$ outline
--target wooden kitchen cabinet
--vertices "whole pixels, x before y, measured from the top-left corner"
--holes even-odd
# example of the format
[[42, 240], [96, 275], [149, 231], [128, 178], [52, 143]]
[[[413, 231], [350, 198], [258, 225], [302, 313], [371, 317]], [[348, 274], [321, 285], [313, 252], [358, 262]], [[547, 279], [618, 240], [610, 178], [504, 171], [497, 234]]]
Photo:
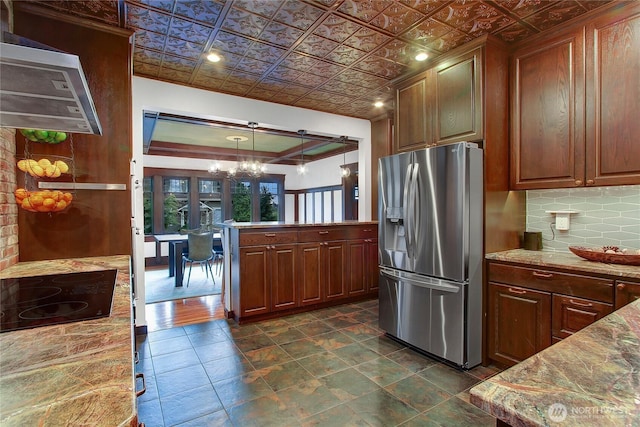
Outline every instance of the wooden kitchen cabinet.
[[640, 298], [640, 283], [627, 281], [618, 280], [616, 281], [615, 296], [615, 308], [616, 310]]
[[572, 334], [612, 312], [614, 299], [613, 280], [605, 277], [577, 274], [573, 272], [534, 268], [506, 263], [488, 262], [487, 305], [487, 357], [499, 363], [509, 366], [513, 365]]
[[491, 359], [506, 365], [512, 366], [551, 345], [551, 293], [544, 292], [513, 286], [490, 283], [488, 299], [489, 303], [488, 322], [489, 327], [488, 336], [488, 354]]
[[432, 116], [433, 108], [432, 87], [434, 83], [433, 70], [428, 70], [400, 84], [396, 90], [396, 135], [394, 147], [395, 152], [409, 151], [430, 146], [433, 142], [433, 121]]
[[640, 72], [640, 38], [631, 35], [640, 33], [640, 5], [633, 4], [614, 11], [588, 23], [578, 23], [562, 32], [531, 39], [517, 47], [512, 58], [511, 93], [511, 188], [515, 190], [609, 185], [640, 184], [640, 146], [634, 137], [640, 134], [640, 122], [636, 118], [640, 105], [640, 81], [637, 77]]
[[378, 250], [377, 227], [367, 226], [365, 227], [354, 227], [352, 235], [347, 242], [348, 262], [348, 271], [347, 286], [349, 295], [357, 295], [377, 292], [378, 288], [379, 271], [378, 262]]

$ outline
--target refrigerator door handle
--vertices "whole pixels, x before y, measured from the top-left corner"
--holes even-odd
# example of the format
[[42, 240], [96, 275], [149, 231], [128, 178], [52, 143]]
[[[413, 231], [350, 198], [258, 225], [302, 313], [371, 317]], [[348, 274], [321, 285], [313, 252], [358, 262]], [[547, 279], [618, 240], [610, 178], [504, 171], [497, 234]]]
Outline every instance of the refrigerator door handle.
[[395, 280], [400, 280], [405, 281], [413, 285], [429, 289], [451, 293], [457, 293], [461, 291], [461, 286], [457, 286], [438, 279], [427, 279], [414, 274], [406, 273], [380, 266], [380, 273], [385, 276]]
[[405, 235], [406, 242], [407, 256], [411, 259], [414, 255], [412, 235], [411, 227], [412, 225], [411, 211], [409, 203], [411, 188], [410, 189], [411, 183], [412, 171], [414, 166], [411, 162], [407, 167], [405, 178], [405, 182], [403, 196], [403, 200]]
[[419, 176], [419, 164], [414, 162], [413, 166], [411, 179], [410, 200], [409, 202], [411, 214], [410, 216], [411, 228], [410, 230], [412, 243], [414, 242], [412, 258], [416, 257], [417, 244], [419, 236], [419, 217], [420, 219], [419, 188], [418, 182]]

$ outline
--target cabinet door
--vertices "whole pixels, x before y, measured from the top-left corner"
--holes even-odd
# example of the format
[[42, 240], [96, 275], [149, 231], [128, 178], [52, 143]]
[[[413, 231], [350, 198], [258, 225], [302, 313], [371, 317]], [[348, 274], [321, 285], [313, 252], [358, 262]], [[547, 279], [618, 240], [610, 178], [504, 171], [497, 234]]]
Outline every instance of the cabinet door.
[[436, 115], [435, 124], [435, 143], [442, 144], [463, 141], [477, 141], [483, 139], [482, 92], [481, 88], [482, 76], [482, 49], [480, 48], [469, 53], [438, 65], [435, 72], [435, 89], [436, 97], [435, 101], [436, 107], [433, 112], [426, 112]]
[[429, 113], [432, 109], [430, 91], [431, 78], [432, 72], [428, 71], [402, 83], [397, 89], [396, 94], [396, 127], [395, 152], [407, 151], [427, 146], [432, 143], [433, 138], [432, 123]]
[[275, 245], [270, 247], [269, 256], [271, 299], [271, 306], [272, 310], [279, 310], [291, 308], [297, 306], [298, 301], [297, 294], [296, 265], [297, 267], [296, 245]]
[[603, 17], [588, 26], [587, 37], [587, 58], [595, 60], [593, 67], [587, 67], [587, 76], [586, 185], [613, 185], [640, 184], [640, 144], [638, 140], [640, 133], [640, 120], [638, 120], [640, 108], [640, 8], [637, 4], [629, 17], [622, 19], [619, 14]]
[[269, 251], [268, 246], [258, 246], [252, 247], [240, 248], [239, 253], [240, 296], [240, 317], [268, 313], [270, 305], [269, 298]]
[[511, 89], [511, 189], [524, 189], [574, 187], [584, 184], [585, 139], [584, 130], [584, 69], [583, 52], [584, 46], [582, 30], [517, 50], [513, 55]]
[[379, 287], [379, 275], [378, 252], [378, 239], [367, 239], [366, 256], [366, 261], [367, 286], [368, 292], [377, 292]]
[[612, 312], [612, 305], [587, 299], [554, 294], [552, 305], [552, 334], [554, 338], [565, 338]]
[[299, 262], [300, 304], [303, 305], [315, 304], [323, 301], [322, 285], [323, 279], [321, 271], [322, 261], [322, 256], [323, 242], [317, 243], [299, 244]]
[[354, 241], [349, 241], [347, 245], [348, 249], [348, 278], [347, 282], [348, 288], [348, 293], [350, 296], [364, 294], [367, 290], [367, 285], [366, 281], [367, 277], [367, 251], [368, 249], [366, 240], [356, 240]]
[[636, 283], [624, 281], [616, 281], [615, 300], [615, 308], [618, 309], [640, 298], [640, 283]]
[[506, 365], [513, 365], [551, 345], [551, 294], [518, 287], [489, 283], [488, 344], [489, 358]]
[[324, 242], [324, 246], [322, 252], [322, 264], [323, 268], [325, 289], [326, 291], [325, 296], [327, 300], [342, 298], [347, 296], [346, 281], [346, 241], [333, 241], [331, 242]]

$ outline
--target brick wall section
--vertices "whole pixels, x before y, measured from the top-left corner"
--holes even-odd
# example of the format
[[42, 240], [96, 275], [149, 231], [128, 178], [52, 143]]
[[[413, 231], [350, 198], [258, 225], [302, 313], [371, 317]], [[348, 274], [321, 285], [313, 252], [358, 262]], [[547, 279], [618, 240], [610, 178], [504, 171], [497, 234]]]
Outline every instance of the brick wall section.
[[18, 244], [18, 208], [14, 198], [14, 192], [17, 186], [16, 179], [16, 155], [15, 130], [8, 128], [0, 128], [0, 271], [18, 262], [19, 253]]

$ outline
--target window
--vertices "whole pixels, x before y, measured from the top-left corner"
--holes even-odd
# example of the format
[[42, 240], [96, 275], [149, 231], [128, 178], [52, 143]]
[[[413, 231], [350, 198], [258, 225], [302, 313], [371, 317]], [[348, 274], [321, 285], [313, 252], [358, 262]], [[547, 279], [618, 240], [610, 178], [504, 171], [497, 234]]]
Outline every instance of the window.
[[262, 181], [259, 183], [260, 193], [260, 221], [279, 221], [279, 202], [280, 200], [277, 182], [266, 182]]
[[222, 212], [222, 181], [218, 180], [199, 178], [198, 182], [199, 204], [200, 227], [208, 227], [223, 221]]
[[184, 228], [189, 228], [189, 178], [164, 178], [163, 185], [164, 200], [163, 207], [164, 231], [168, 233], [174, 233]]
[[252, 204], [251, 181], [233, 181], [231, 186], [232, 208], [232, 217], [235, 222], [250, 222], [252, 219]]
[[153, 213], [154, 215], [153, 206], [153, 177], [145, 177], [143, 180], [143, 195], [144, 217], [144, 235], [153, 234]]

